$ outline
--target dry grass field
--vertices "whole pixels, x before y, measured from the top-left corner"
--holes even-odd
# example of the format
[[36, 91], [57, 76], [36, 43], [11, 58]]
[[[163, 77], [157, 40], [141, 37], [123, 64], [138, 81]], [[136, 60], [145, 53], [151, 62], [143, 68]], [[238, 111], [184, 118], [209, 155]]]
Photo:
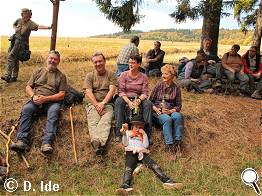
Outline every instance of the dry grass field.
[[[240, 175], [243, 170], [248, 167], [254, 167], [262, 177], [262, 148], [261, 128], [259, 124], [259, 110], [262, 106], [260, 101], [244, 97], [203, 94], [195, 94], [182, 90], [183, 105], [182, 112], [185, 119], [185, 129], [183, 141], [184, 150], [181, 156], [175, 159], [165, 150], [163, 136], [161, 130], [154, 129], [153, 136], [154, 144], [150, 148], [152, 157], [160, 164], [169, 176], [184, 183], [184, 189], [178, 191], [164, 190], [156, 177], [145, 167], [140, 174], [134, 178], [134, 195], [141, 195], [256, 195], [251, 187], [246, 186], [241, 182]], [[40, 152], [41, 140], [45, 119], [41, 117], [35, 124], [31, 150], [25, 155], [29, 162], [31, 169], [26, 169], [24, 163], [15, 153], [11, 153], [11, 176], [16, 179], [20, 185], [15, 193], [35, 195], [43, 194], [76, 195], [115, 195], [115, 189], [121, 184], [124, 165], [124, 154], [123, 147], [119, 144], [114, 143], [111, 136], [109, 143], [108, 152], [104, 159], [94, 156], [90, 145], [85, 110], [83, 105], [73, 106], [73, 114], [78, 156], [78, 163], [74, 163], [72, 148], [70, 122], [68, 109], [62, 112], [58, 135], [55, 144], [55, 150], [52, 157], [43, 157]], [[108, 68], [114, 70], [116, 57], [122, 45], [126, 44], [129, 40], [86, 38], [58, 38], [57, 49], [61, 52], [62, 58], [60, 68], [67, 76], [70, 83], [80, 91], [86, 73], [92, 70], [93, 66], [89, 59], [95, 51], [101, 51], [106, 55]], [[34, 69], [43, 65], [49, 46], [49, 39], [34, 37], [30, 39], [32, 55], [32, 60], [20, 65], [19, 82], [7, 84], [0, 80], [0, 129], [6, 133], [10, 132], [11, 125], [17, 122], [22, 105], [28, 100], [25, 90], [26, 83]], [[193, 58], [199, 47], [199, 43], [162, 42], [162, 48], [166, 51], [165, 62], [175, 63], [183, 56]], [[60, 185], [60, 192], [42, 192], [38, 189], [40, 181], [48, 182], [49, 180]], [[6, 53], [8, 45], [7, 38], [1, 37], [0, 72], [3, 73], [6, 60]], [[146, 41], [142, 40], [139, 47], [141, 53], [145, 53], [148, 49], [153, 47], [153, 41]], [[21, 184], [26, 180], [30, 181], [36, 191], [24, 192]], [[219, 45], [219, 54], [223, 54], [230, 49], [230, 45]], [[5, 141], [0, 135], [0, 151], [5, 151]], [[150, 81], [150, 88], [161, 79], [153, 77]], [[8, 194], [0, 187], [0, 195]], [[240, 53], [244, 52], [247, 46], [243, 46]]]

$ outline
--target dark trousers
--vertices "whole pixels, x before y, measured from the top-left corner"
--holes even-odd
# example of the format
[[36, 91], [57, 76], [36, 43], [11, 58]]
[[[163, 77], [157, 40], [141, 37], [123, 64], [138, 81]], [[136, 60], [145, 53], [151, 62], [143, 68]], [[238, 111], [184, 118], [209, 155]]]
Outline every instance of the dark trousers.
[[21, 41], [19, 39], [15, 39], [14, 43], [9, 49], [7, 59], [8, 61], [6, 66], [6, 70], [5, 77], [9, 78], [8, 79], [12, 78], [16, 78], [18, 77], [19, 67], [18, 53], [21, 48]]
[[[132, 174], [138, 163], [141, 162], [147, 167], [152, 170], [159, 179], [164, 183], [170, 180], [163, 172], [159, 165], [152, 159], [151, 159], [149, 155], [144, 153], [143, 156], [143, 158], [140, 162], [138, 159], [138, 153], [134, 154], [130, 151], [128, 151], [126, 152], [125, 171], [123, 183], [124, 184], [130, 185], [131, 184]], [[129, 177], [129, 178], [127, 177], [128, 175]]]
[[[129, 122], [128, 113], [131, 111], [128, 111], [129, 109], [126, 103], [122, 97], [118, 97], [115, 102], [115, 106], [114, 110], [116, 122], [115, 132], [115, 136], [120, 136], [120, 130], [122, 126], [122, 124], [127, 123]], [[141, 104], [141, 109], [142, 113], [145, 123], [145, 131], [149, 137], [151, 136], [152, 124], [152, 105], [151, 101], [147, 100], [143, 100]]]
[[[248, 74], [250, 87], [252, 91], [257, 90], [261, 95], [262, 93], [262, 77], [258, 79], [252, 75], [250, 74]], [[255, 82], [258, 82], [256, 88], [255, 86]]]
[[30, 131], [35, 117], [39, 114], [44, 113], [42, 112], [47, 112], [47, 121], [44, 133], [43, 142], [43, 144], [51, 144], [53, 141], [57, 131], [58, 127], [58, 122], [60, 110], [60, 103], [56, 102], [47, 103], [43, 104], [40, 106], [33, 103], [33, 101], [29, 101], [28, 103], [23, 106], [20, 118], [19, 127], [19, 129], [17, 133], [17, 138], [18, 140], [22, 140], [24, 143], [29, 144], [30, 143], [29, 138]]
[[214, 64], [209, 64], [205, 65], [205, 67], [203, 71], [203, 74], [208, 73], [206, 74], [211, 74], [213, 76], [217, 79], [222, 79], [222, 65], [221, 63], [218, 63]]

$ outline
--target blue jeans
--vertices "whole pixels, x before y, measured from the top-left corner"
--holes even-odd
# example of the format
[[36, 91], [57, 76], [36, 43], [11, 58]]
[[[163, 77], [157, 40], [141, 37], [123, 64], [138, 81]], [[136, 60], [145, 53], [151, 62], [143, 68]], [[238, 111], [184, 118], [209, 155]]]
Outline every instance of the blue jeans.
[[174, 138], [175, 136], [175, 140], [180, 140], [182, 139], [183, 125], [183, 118], [182, 114], [178, 112], [175, 112], [170, 115], [164, 114], [158, 115], [155, 113], [153, 113], [153, 122], [157, 122], [159, 124], [163, 126], [163, 132], [166, 145], [167, 144], [174, 144]]
[[23, 106], [20, 118], [19, 127], [19, 129], [17, 133], [17, 139], [20, 140], [29, 145], [30, 141], [29, 140], [29, 136], [32, 125], [35, 117], [41, 112], [47, 112], [47, 121], [45, 131], [44, 130], [43, 144], [51, 144], [56, 134], [58, 126], [58, 122], [60, 110], [60, 103], [56, 102], [47, 103], [43, 104], [40, 106], [33, 103], [33, 101], [29, 101], [28, 103]]
[[129, 70], [129, 65], [127, 64], [117, 64], [117, 70], [115, 74], [116, 74], [116, 77], [119, 77], [120, 76], [122, 72]]

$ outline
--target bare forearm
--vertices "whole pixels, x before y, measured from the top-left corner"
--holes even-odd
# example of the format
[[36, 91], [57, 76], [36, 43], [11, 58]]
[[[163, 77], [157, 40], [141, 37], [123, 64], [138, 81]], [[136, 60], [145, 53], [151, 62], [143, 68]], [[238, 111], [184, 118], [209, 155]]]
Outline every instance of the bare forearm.
[[34, 94], [33, 90], [31, 86], [27, 85], [26, 88], [26, 92], [31, 98]]
[[85, 95], [86, 99], [93, 105], [95, 105], [93, 106], [97, 105], [98, 102], [97, 101], [92, 91], [93, 90], [87, 89]]
[[110, 87], [110, 89], [106, 96], [103, 100], [104, 104], [105, 103], [111, 102], [110, 101], [115, 93], [116, 88], [117, 87], [114, 86]]
[[51, 102], [60, 101], [64, 99], [65, 93], [64, 91], [60, 91], [59, 93], [49, 96], [46, 96], [46, 102]]
[[39, 24], [38, 29], [51, 29], [51, 26], [40, 25]]

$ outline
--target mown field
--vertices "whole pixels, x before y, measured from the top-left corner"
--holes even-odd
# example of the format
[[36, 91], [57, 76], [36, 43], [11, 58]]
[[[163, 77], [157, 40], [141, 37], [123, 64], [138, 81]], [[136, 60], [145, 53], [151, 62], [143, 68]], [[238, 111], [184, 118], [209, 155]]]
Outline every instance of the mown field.
[[[195, 94], [182, 90], [183, 105], [182, 112], [185, 119], [185, 129], [183, 141], [184, 148], [182, 156], [175, 158], [166, 151], [161, 130], [153, 130], [154, 145], [150, 147], [151, 155], [173, 179], [180, 181], [185, 185], [184, 189], [178, 191], [172, 190], [164, 190], [159, 180], [145, 167], [140, 174], [134, 178], [134, 195], [255, 195], [253, 189], [244, 185], [241, 181], [240, 174], [246, 167], [254, 167], [262, 176], [262, 149], [261, 126], [259, 126], [259, 109], [261, 105], [260, 101], [244, 97], [203, 94]], [[27, 170], [22, 160], [15, 154], [11, 152], [11, 176], [16, 179], [20, 185], [15, 193], [35, 195], [43, 194], [76, 195], [115, 195], [115, 189], [121, 184], [124, 165], [124, 152], [122, 146], [113, 142], [113, 137], [109, 139], [108, 152], [104, 158], [94, 156], [90, 145], [84, 104], [73, 106], [73, 114], [78, 157], [78, 163], [74, 163], [72, 148], [70, 123], [68, 109], [62, 112], [58, 135], [54, 146], [55, 150], [52, 157], [45, 157], [41, 155], [40, 150], [42, 133], [46, 118], [41, 118], [35, 123], [31, 151], [25, 155], [29, 162], [31, 168]], [[103, 52], [107, 58], [107, 67], [115, 71], [115, 59], [122, 45], [126, 44], [129, 40], [102, 38], [58, 38], [57, 49], [61, 52], [62, 58], [60, 69], [67, 75], [69, 83], [80, 90], [86, 73], [92, 70], [93, 66], [90, 60], [91, 55], [97, 51]], [[11, 125], [15, 124], [18, 120], [22, 105], [28, 100], [25, 90], [26, 83], [34, 69], [43, 65], [49, 46], [49, 38], [32, 37], [30, 41], [32, 54], [32, 59], [21, 65], [18, 82], [7, 84], [0, 80], [0, 129], [6, 133], [10, 132]], [[199, 47], [199, 43], [166, 42], [162, 41], [162, 49], [166, 51], [165, 62], [176, 63], [180, 57], [186, 56], [190, 58], [194, 57]], [[39, 188], [40, 181], [48, 182], [49, 180], [60, 185], [60, 192], [41, 192]], [[1, 37], [0, 72], [3, 73], [8, 45], [7, 37]], [[140, 52], [144, 54], [148, 49], [153, 47], [153, 41], [147, 40], [142, 40], [139, 46]], [[24, 180], [30, 181], [37, 191], [24, 192], [21, 186]], [[231, 45], [219, 45], [219, 54], [221, 55], [230, 49]], [[0, 151], [5, 151], [5, 141], [0, 135]], [[150, 88], [161, 79], [153, 77], [150, 81]], [[243, 46], [240, 51], [241, 55], [248, 47]], [[0, 195], [8, 194], [0, 187]]]

